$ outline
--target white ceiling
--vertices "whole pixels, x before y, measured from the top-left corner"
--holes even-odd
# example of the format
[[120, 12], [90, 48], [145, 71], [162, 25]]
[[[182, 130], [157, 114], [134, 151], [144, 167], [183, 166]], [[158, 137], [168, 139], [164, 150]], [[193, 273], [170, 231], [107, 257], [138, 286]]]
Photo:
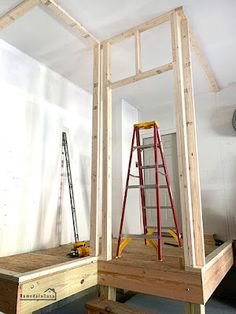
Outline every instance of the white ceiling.
[[[58, 0], [57, 2], [99, 39], [102, 40], [126, 30], [131, 27], [144, 22], [178, 6], [183, 5], [192, 27], [199, 40], [219, 83], [222, 88], [236, 82], [236, 64], [235, 60], [236, 50], [236, 38], [235, 34], [236, 26], [236, 0], [185, 0], [181, 1], [175, 0], [101, 0], [97, 1], [91, 0], [82, 1], [76, 0]], [[91, 91], [92, 83], [92, 50], [78, 39], [78, 36], [41, 6], [37, 6], [25, 15], [0, 32], [0, 38], [16, 47], [33, 57], [69, 79], [76, 84]], [[113, 96], [117, 99], [123, 97], [142, 110], [153, 107], [158, 103], [163, 105], [173, 101], [173, 82], [171, 72], [158, 76], [115, 91]], [[161, 63], [170, 61], [170, 50], [168, 38], [168, 25], [162, 25], [159, 29], [153, 30], [152, 34], [144, 33], [143, 38], [143, 68], [147, 69], [158, 64], [157, 59]], [[126, 73], [132, 73], [133, 67], [131, 63], [132, 57], [132, 41], [128, 41], [114, 51], [114, 70], [116, 78], [120, 78]], [[210, 90], [199, 67], [194, 63], [194, 74], [197, 92]], [[22, 1], [17, 0], [0, 0], [0, 16]]]

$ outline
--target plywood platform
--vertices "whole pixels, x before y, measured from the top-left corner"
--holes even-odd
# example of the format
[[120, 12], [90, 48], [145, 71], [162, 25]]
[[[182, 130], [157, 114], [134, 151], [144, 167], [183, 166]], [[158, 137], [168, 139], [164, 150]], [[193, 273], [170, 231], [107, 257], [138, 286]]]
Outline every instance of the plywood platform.
[[92, 257], [80, 258], [82, 259], [68, 257], [67, 254], [72, 249], [72, 244], [67, 244], [59, 247], [5, 257], [0, 257], [0, 311], [7, 313], [31, 313], [36, 310], [58, 301], [97, 284], [97, 258]]

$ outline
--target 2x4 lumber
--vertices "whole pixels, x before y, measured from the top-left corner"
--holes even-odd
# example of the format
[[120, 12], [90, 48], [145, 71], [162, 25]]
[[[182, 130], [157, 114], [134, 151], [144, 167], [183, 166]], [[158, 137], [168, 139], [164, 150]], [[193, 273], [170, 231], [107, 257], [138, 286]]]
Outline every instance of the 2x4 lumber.
[[212, 253], [208, 255], [206, 264], [202, 270], [202, 274], [204, 287], [204, 302], [207, 302], [210, 297], [214, 291], [220, 283], [224, 277], [233, 265], [233, 256], [232, 241], [227, 241], [222, 245], [212, 252]]
[[56, 300], [20, 300], [20, 313], [30, 313], [48, 305], [56, 302], [91, 287], [97, 285], [97, 263], [93, 263], [91, 264], [77, 267], [50, 275], [37, 278], [24, 283], [20, 285], [20, 290], [22, 295], [42, 294], [44, 292], [49, 288], [55, 289], [56, 295]]
[[89, 302], [86, 304], [86, 308], [90, 311], [95, 311], [90, 313], [95, 313], [100, 314], [98, 313], [124, 314], [153, 314], [155, 313], [146, 310], [135, 307], [122, 303], [120, 303], [108, 300], [105, 300], [101, 298], [99, 299], [93, 300]]
[[[178, 160], [182, 218], [184, 241], [184, 254], [186, 266], [195, 267], [203, 266], [205, 262], [201, 210], [201, 200], [198, 194], [200, 190], [198, 174], [197, 143], [196, 144], [194, 105], [192, 90], [191, 63], [189, 51], [189, 41], [187, 25], [182, 19], [178, 12], [182, 8], [175, 10], [172, 16], [172, 33], [173, 55], [175, 74], [176, 108], [176, 117], [178, 149]], [[196, 212], [193, 213], [193, 207]]]
[[98, 258], [94, 257], [85, 257], [80, 259], [59, 264], [47, 267], [43, 267], [43, 268], [32, 271], [31, 271], [24, 273], [19, 273], [18, 275], [19, 279], [19, 283], [23, 283], [27, 281], [37, 279], [38, 277], [47, 276], [53, 275], [53, 274], [67, 270], [77, 267], [77, 268], [96, 263]]
[[[189, 33], [191, 46], [197, 58], [199, 63], [203, 70], [208, 80], [211, 87], [212, 92], [219, 92], [220, 90], [220, 88], [218, 84], [213, 71], [202, 49], [200, 44], [190, 27], [189, 29]], [[180, 7], [179, 13], [183, 18], [187, 18], [186, 17], [182, 8], [183, 7]]]
[[98, 280], [99, 284], [104, 285], [111, 286], [116, 288], [125, 289], [137, 292], [154, 295], [165, 297], [188, 302], [198, 303], [200, 304], [204, 302], [203, 297], [201, 272], [196, 270], [192, 272], [190, 271], [179, 270], [168, 267], [161, 267], [154, 262], [144, 262], [140, 264], [133, 260], [133, 263], [125, 262], [120, 263], [119, 261], [113, 260], [108, 262], [104, 261], [98, 261]]
[[111, 161], [112, 163], [112, 93], [111, 89], [108, 84], [111, 79], [111, 46], [108, 42], [103, 45], [103, 155], [103, 173], [102, 178], [103, 178], [102, 201], [102, 207], [103, 211], [102, 218], [102, 258], [105, 260], [110, 260], [112, 257], [112, 197], [111, 191], [112, 167]]
[[74, 18], [55, 1], [53, 0], [41, 0], [42, 3], [50, 10], [60, 19], [62, 20], [70, 27], [74, 30], [79, 33], [79, 35], [87, 40], [89, 40], [91, 44], [95, 45], [99, 44], [99, 42], [95, 37], [95, 36], [88, 31], [83, 25]]
[[105, 42], [109, 42], [110, 44], [114, 44], [124, 40], [125, 39], [135, 35], [136, 31], [139, 31], [140, 33], [155, 27], [169, 21], [170, 20], [170, 16], [172, 11], [169, 12], [153, 19], [142, 24], [132, 28], [126, 31], [112, 37], [106, 40]]
[[188, 21], [186, 18], [182, 18], [181, 23], [182, 48], [183, 62], [184, 88], [185, 105], [186, 115], [186, 125], [188, 144], [189, 171], [190, 177], [191, 198], [192, 204], [192, 212], [193, 226], [196, 266], [203, 266], [205, 263], [204, 236], [202, 215], [201, 192], [200, 185], [199, 164], [198, 160], [197, 139], [196, 125], [195, 108], [193, 91], [192, 68], [192, 62], [190, 48], [190, 41]]
[[220, 88], [218, 84], [212, 69], [210, 66], [208, 61], [197, 39], [195, 35], [191, 30], [190, 32], [190, 37], [191, 45], [194, 51], [199, 63], [201, 66], [208, 80], [211, 87], [212, 92], [216, 92], [215, 93], [220, 91]]
[[137, 30], [136, 29], [135, 36], [135, 63], [136, 71], [136, 75], [140, 73], [141, 71], [141, 43], [140, 32]]
[[0, 18], [0, 30], [4, 29], [6, 27], [12, 23], [18, 18], [24, 15], [25, 14], [34, 7], [40, 3], [40, 0], [25, 0], [9, 11], [1, 17]]
[[115, 82], [111, 82], [109, 83], [109, 87], [112, 89], [118, 88], [144, 79], [157, 75], [158, 75], [171, 70], [173, 69], [173, 65], [172, 63], [168, 63], [168, 64], [143, 72], [140, 72], [137, 74], [121, 80]]
[[184, 257], [186, 266], [195, 266], [195, 257], [194, 246], [192, 218], [191, 213], [192, 213], [191, 206], [191, 196], [190, 185], [188, 153], [187, 141], [186, 126], [185, 101], [184, 98], [183, 70], [182, 65], [181, 36], [179, 18], [175, 11], [171, 18], [172, 47], [174, 66], [175, 89], [176, 109], [176, 129], [178, 161], [179, 179], [181, 209], [183, 230], [184, 248]]
[[200, 304], [189, 303], [185, 303], [185, 314], [205, 314], [205, 306]]
[[90, 223], [90, 244], [91, 256], [98, 256], [99, 252], [99, 228], [98, 224], [99, 218], [99, 214], [101, 210], [100, 193], [101, 195], [101, 179], [100, 181], [101, 174], [100, 159], [101, 153], [100, 149], [101, 131], [100, 132], [101, 124], [101, 83], [100, 85], [101, 77], [101, 48], [100, 43], [94, 47], [93, 84], [93, 100], [92, 135], [92, 159], [91, 182], [91, 200]]

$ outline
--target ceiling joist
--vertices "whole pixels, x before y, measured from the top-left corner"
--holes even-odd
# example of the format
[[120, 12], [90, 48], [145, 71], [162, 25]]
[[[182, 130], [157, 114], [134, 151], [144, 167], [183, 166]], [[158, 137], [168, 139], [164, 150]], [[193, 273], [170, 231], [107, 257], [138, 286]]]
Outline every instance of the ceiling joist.
[[12, 23], [18, 18], [25, 14], [34, 7], [39, 4], [43, 4], [65, 23], [75, 31], [78, 32], [81, 37], [87, 40], [93, 45], [99, 44], [99, 42], [90, 32], [86, 30], [84, 26], [75, 19], [67, 12], [53, 0], [25, 0], [14, 8], [9, 11], [0, 18], [0, 31]]
[[[190, 28], [189, 33], [191, 46], [197, 58], [199, 63], [203, 70], [211, 87], [212, 92], [219, 92], [220, 90], [220, 88], [218, 84], [213, 71], [210, 66], [208, 61], [199, 43], [191, 29]], [[188, 20], [184, 12], [183, 7], [179, 7], [178, 9], [177, 7], [178, 14]]]
[[59, 5], [53, 0], [41, 0], [41, 2], [59, 18], [64, 21], [67, 25], [80, 34], [80, 36], [88, 40], [94, 45], [99, 44], [99, 42], [90, 32], [85, 29], [85, 27], [74, 18]]
[[4, 29], [6, 27], [12, 23], [18, 18], [24, 15], [25, 14], [34, 7], [40, 3], [40, 0], [25, 0], [22, 2], [14, 8], [9, 11], [1, 17], [0, 18], [0, 30]]
[[205, 55], [193, 32], [191, 30], [190, 35], [190, 40], [192, 48], [208, 80], [211, 87], [212, 92], [219, 92], [220, 90], [220, 88], [217, 82], [214, 74]]

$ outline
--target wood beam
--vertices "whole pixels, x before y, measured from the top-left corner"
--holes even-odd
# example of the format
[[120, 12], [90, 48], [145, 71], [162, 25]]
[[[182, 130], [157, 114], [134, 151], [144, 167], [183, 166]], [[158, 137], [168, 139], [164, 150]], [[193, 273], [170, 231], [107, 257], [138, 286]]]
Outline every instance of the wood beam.
[[0, 30], [4, 29], [6, 27], [12, 23], [18, 18], [24, 15], [25, 14], [34, 7], [40, 3], [40, 0], [25, 0], [12, 9], [1, 17], [0, 18]]
[[[189, 34], [191, 46], [196, 56], [198, 61], [204, 72], [211, 87], [212, 92], [219, 92], [220, 88], [218, 84], [213, 71], [203, 51], [199, 42], [190, 27], [189, 28]], [[186, 16], [182, 7], [180, 7], [179, 9], [178, 7], [178, 12], [181, 17], [188, 20]]]
[[186, 18], [182, 18], [181, 23], [182, 48], [183, 64], [184, 86], [185, 107], [186, 113], [186, 126], [188, 146], [189, 171], [190, 179], [191, 198], [192, 204], [192, 217], [195, 253], [196, 266], [204, 266], [205, 261], [204, 236], [202, 214], [201, 194], [200, 185], [199, 164], [198, 159], [197, 138], [196, 125], [195, 108], [193, 91], [192, 68], [192, 63], [190, 49], [190, 43], [188, 22]]
[[174, 65], [175, 81], [176, 114], [176, 129], [178, 161], [180, 195], [183, 230], [184, 244], [184, 252], [185, 264], [191, 266], [196, 264], [195, 260], [194, 243], [193, 235], [192, 214], [191, 193], [190, 188], [189, 165], [188, 154], [186, 124], [185, 104], [184, 97], [183, 70], [181, 66], [182, 58], [180, 30], [180, 24], [178, 21], [178, 16], [175, 11], [172, 16], [171, 22], [172, 40], [172, 48]]
[[220, 91], [220, 88], [218, 84], [212, 69], [209, 64], [209, 63], [201, 47], [196, 37], [192, 31], [190, 31], [190, 39], [191, 45], [196, 56], [200, 65], [202, 68], [208, 80], [211, 87], [212, 92], [216, 92], [215, 93]]
[[141, 71], [141, 43], [140, 32], [137, 30], [135, 33], [135, 63], [136, 71], [136, 75], [140, 73]]
[[137, 82], [137, 81], [145, 79], [153, 76], [158, 75], [171, 70], [173, 69], [173, 65], [172, 63], [168, 63], [168, 64], [143, 72], [139, 72], [138, 74], [120, 80], [115, 82], [109, 82], [109, 87], [112, 89], [118, 88], [129, 84]]
[[101, 169], [100, 165], [101, 157], [100, 159], [101, 153], [100, 147], [101, 137], [101, 83], [101, 48], [100, 43], [94, 47], [94, 57], [93, 80], [93, 105], [92, 138], [92, 158], [91, 181], [91, 200], [90, 223], [90, 240], [91, 256], [98, 256], [99, 252], [99, 214], [101, 210], [100, 193], [101, 195]]
[[103, 45], [103, 166], [102, 164], [103, 172], [102, 207], [103, 212], [102, 217], [102, 258], [105, 260], [110, 260], [112, 257], [112, 197], [111, 191], [112, 169], [112, 102], [112, 91], [109, 85], [111, 78], [111, 46], [108, 42]]
[[169, 21], [172, 11], [169, 12], [151, 20], [132, 28], [126, 31], [112, 37], [106, 40], [105, 42], [109, 42], [110, 44], [114, 44], [119, 42], [125, 39], [135, 35], [135, 34], [138, 30], [140, 33], [155, 27], [161, 24]]
[[207, 256], [206, 264], [202, 270], [202, 274], [204, 287], [204, 302], [207, 302], [210, 297], [225, 276], [232, 266], [234, 261], [233, 260], [233, 256], [232, 241], [227, 241]]
[[99, 42], [95, 37], [95, 36], [88, 31], [85, 27], [74, 18], [55, 1], [53, 0], [41, 0], [41, 2], [59, 18], [65, 22], [71, 28], [79, 33], [79, 35], [89, 41], [90, 41], [91, 44], [95, 45], [99, 44]]
[[97, 263], [93, 263], [81, 266], [55, 273], [49, 276], [45, 276], [39, 277], [33, 280], [25, 282], [20, 285], [21, 294], [26, 295], [33, 295], [31, 294], [39, 295], [45, 292], [49, 288], [55, 289], [56, 295], [56, 299], [50, 300], [51, 299], [40, 300], [40, 302], [37, 300], [20, 300], [20, 309], [19, 313], [31, 313], [41, 308], [49, 305], [84, 290], [96, 285], [97, 285]]
[[[183, 232], [185, 265], [187, 269], [190, 267], [202, 267], [205, 263], [205, 255], [203, 233], [200, 189], [199, 172], [197, 150], [196, 127], [192, 80], [192, 75], [189, 32], [187, 19], [181, 16], [182, 8], [178, 8], [172, 15], [171, 23], [172, 35], [172, 43], [175, 74], [176, 108], [176, 125], [178, 146], [178, 161], [180, 180], [180, 192]], [[205, 307], [197, 302], [192, 302], [185, 305], [185, 314], [205, 314]]]
[[113, 287], [147, 294], [160, 296], [183, 301], [197, 303], [203, 303], [202, 281], [201, 272], [200, 270], [186, 271], [169, 267], [162, 267], [155, 261], [141, 261], [143, 262], [128, 260], [126, 261], [112, 260], [107, 262], [103, 261], [98, 261], [98, 283], [101, 285], [108, 285]]

